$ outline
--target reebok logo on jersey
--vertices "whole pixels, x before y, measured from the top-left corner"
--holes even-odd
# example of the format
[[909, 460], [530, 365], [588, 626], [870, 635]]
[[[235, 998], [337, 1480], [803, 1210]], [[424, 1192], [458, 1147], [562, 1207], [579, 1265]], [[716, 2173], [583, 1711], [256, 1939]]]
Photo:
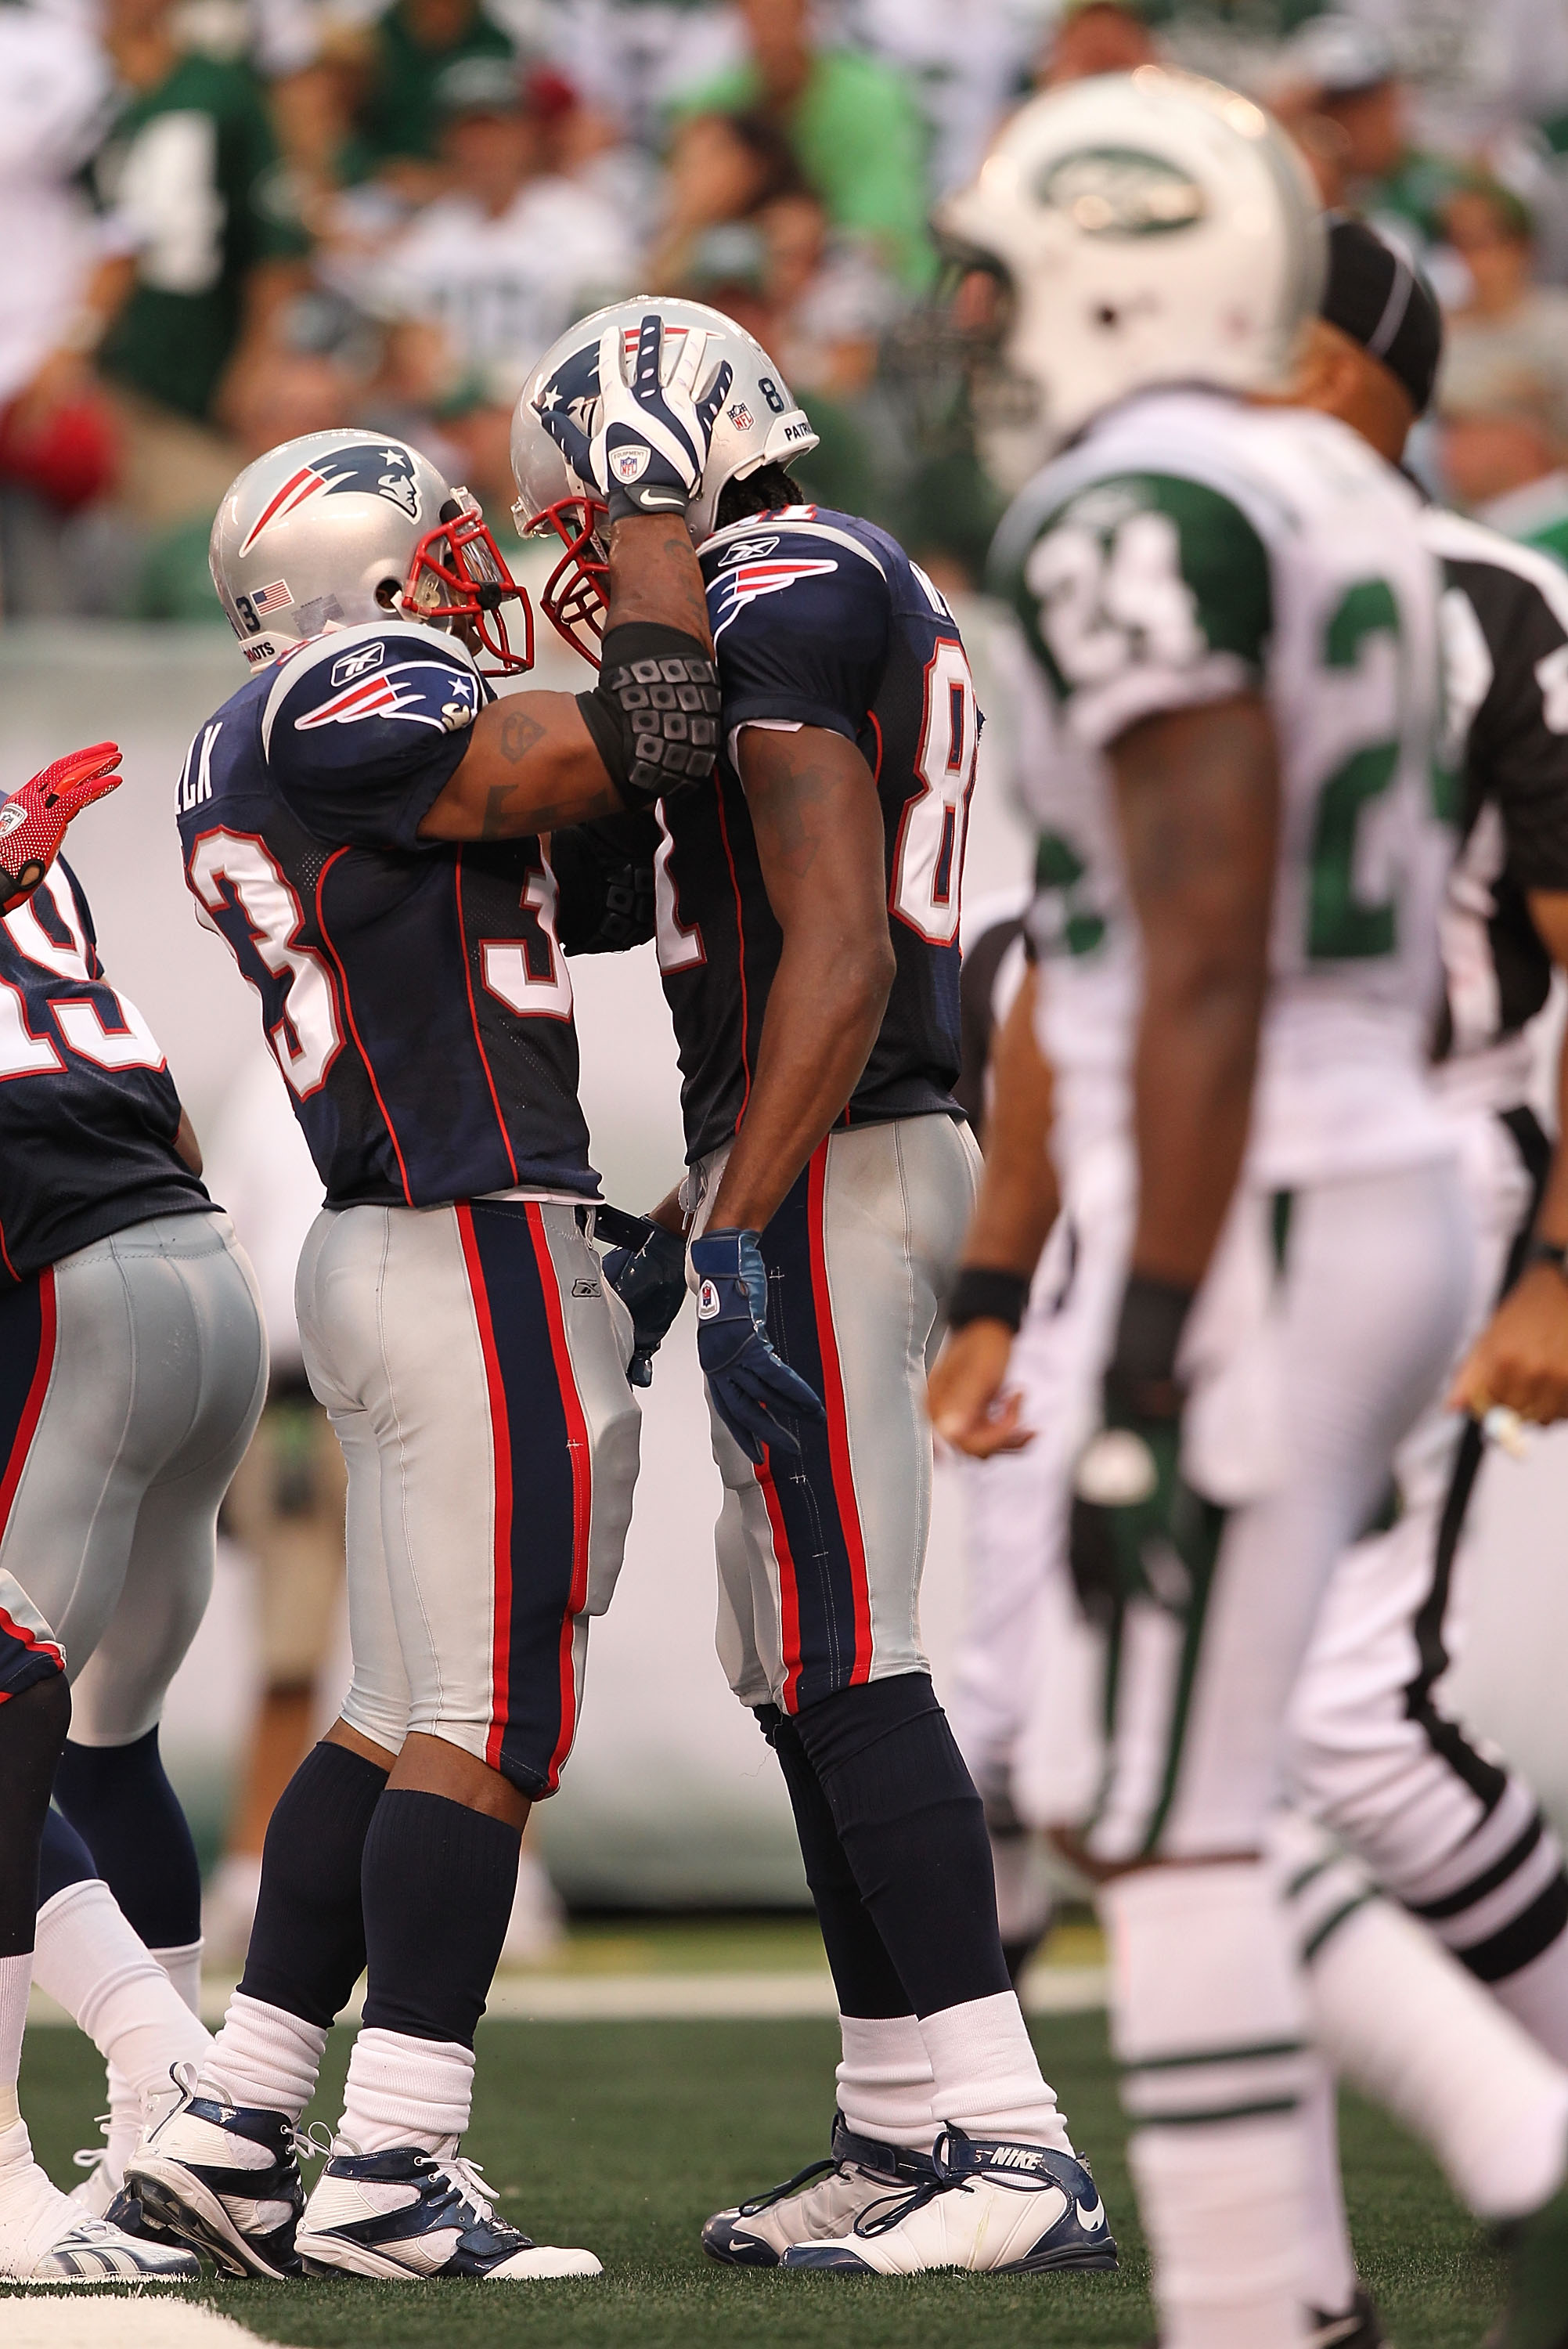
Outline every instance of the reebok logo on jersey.
[[295, 471], [274, 494], [247, 533], [238, 553], [245, 555], [270, 525], [285, 518], [316, 497], [351, 492], [377, 496], [397, 507], [411, 522], [420, 519], [421, 506], [411, 452], [389, 443], [364, 443], [327, 453]]
[[[374, 718], [397, 719], [446, 731], [470, 721], [478, 705], [478, 680], [426, 662], [405, 662], [354, 682], [313, 710], [294, 719], [294, 730], [305, 731], [334, 724], [349, 724]], [[438, 689], [453, 698], [433, 711], [427, 704], [424, 673], [433, 671], [438, 681]], [[461, 719], [448, 713], [459, 708], [468, 713]]]
[[378, 641], [349, 653], [335, 663], [331, 671], [330, 683], [334, 689], [346, 685], [381, 664], [385, 655], [385, 642]]
[[835, 560], [766, 558], [741, 563], [720, 572], [710, 591], [717, 600], [712, 626], [715, 641], [750, 603], [765, 595], [782, 593], [804, 579], [833, 574], [840, 568]]
[[699, 1288], [696, 1309], [697, 1318], [701, 1320], [710, 1320], [717, 1317], [720, 1310], [720, 1300], [716, 1286], [710, 1278], [704, 1278]]

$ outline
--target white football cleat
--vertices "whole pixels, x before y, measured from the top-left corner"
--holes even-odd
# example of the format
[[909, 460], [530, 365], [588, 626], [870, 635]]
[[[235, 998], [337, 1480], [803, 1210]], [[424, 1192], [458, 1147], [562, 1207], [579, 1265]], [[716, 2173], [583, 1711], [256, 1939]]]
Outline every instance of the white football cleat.
[[495, 2213], [493, 2194], [473, 2164], [453, 2151], [437, 2156], [408, 2146], [366, 2155], [345, 2153], [329, 2156], [298, 2227], [294, 2246], [309, 2274], [345, 2273], [385, 2280], [425, 2280], [451, 2277], [511, 2282], [601, 2274], [601, 2261], [586, 2250], [539, 2246]]
[[704, 2226], [701, 2243], [709, 2257], [724, 2264], [776, 2267], [792, 2244], [843, 2237], [866, 2215], [892, 2201], [903, 2205], [913, 2188], [934, 2177], [931, 2157], [863, 2137], [851, 2130], [841, 2113], [834, 2112], [830, 2158], [812, 2164], [771, 2190], [712, 2216]]
[[932, 2157], [932, 2178], [865, 2215], [840, 2238], [794, 2244], [780, 2261], [786, 2268], [905, 2274], [949, 2269], [1011, 2273], [1114, 2269], [1119, 2260], [1101, 2201], [1088, 2166], [1069, 2153], [1018, 2141], [973, 2138], [951, 2125], [940, 2134]]
[[[73, 2288], [106, 2284], [171, 2284], [192, 2281], [201, 2273], [199, 2260], [186, 2249], [139, 2240], [84, 2212], [56, 2187], [34, 2158], [8, 2161], [0, 2171], [0, 2280], [30, 2287]], [[0, 2143], [16, 2134], [26, 2144], [25, 2126], [17, 2125]]]

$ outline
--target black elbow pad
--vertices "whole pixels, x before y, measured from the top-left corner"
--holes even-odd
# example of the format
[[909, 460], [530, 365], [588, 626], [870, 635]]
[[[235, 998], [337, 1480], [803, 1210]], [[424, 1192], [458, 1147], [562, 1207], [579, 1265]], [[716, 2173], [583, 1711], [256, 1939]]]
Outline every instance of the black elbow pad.
[[712, 779], [719, 740], [719, 698], [717, 663], [699, 638], [658, 624], [635, 623], [613, 628], [604, 636], [599, 680], [593, 692], [578, 696], [578, 705], [612, 782], [630, 809], [646, 809], [663, 798]]
[[655, 927], [654, 859], [662, 838], [653, 815], [626, 814], [557, 830], [551, 836], [550, 860], [558, 885], [556, 928], [561, 947], [568, 956], [625, 951], [653, 938]]

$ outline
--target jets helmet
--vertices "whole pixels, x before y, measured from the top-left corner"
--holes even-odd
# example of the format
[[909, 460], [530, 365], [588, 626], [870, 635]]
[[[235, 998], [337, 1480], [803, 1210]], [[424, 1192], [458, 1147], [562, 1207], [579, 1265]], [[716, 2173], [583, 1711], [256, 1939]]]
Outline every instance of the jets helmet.
[[[532, 615], [469, 492], [449, 487], [437, 469], [413, 447], [393, 437], [344, 428], [308, 434], [282, 444], [244, 469], [226, 492], [212, 526], [208, 557], [213, 584], [248, 661], [256, 667], [331, 626], [353, 626], [397, 613], [461, 636], [490, 674], [512, 673], [532, 666]], [[524, 639], [520, 652], [511, 647], [502, 605], [511, 599], [521, 604]]]
[[573, 472], [541, 421], [539, 407], [566, 407], [590, 439], [598, 426], [599, 346], [605, 327], [620, 323], [627, 358], [635, 352], [642, 319], [653, 310], [664, 320], [662, 377], [667, 383], [686, 332], [696, 328], [708, 336], [703, 378], [694, 388], [699, 400], [727, 362], [733, 372], [729, 393], [716, 419], [703, 476], [687, 512], [688, 528], [697, 543], [712, 533], [720, 494], [728, 481], [810, 451], [819, 440], [763, 347], [729, 318], [714, 308], [689, 300], [637, 295], [585, 317], [553, 344], [529, 376], [513, 418], [510, 452], [518, 495], [511, 512], [520, 535], [554, 532], [566, 549], [539, 597], [542, 608], [568, 642], [595, 662], [608, 599], [608, 548], [603, 492]]
[[1298, 154], [1271, 117], [1244, 96], [1197, 77], [1145, 66], [1130, 74], [1096, 77], [1043, 94], [1024, 106], [1002, 131], [974, 181], [938, 204], [934, 222], [954, 262], [994, 281], [960, 288], [960, 297], [979, 291], [985, 346], [972, 376], [982, 454], [1002, 488], [1014, 490], [1099, 409], [1135, 390], [1159, 383], [1206, 383], [1244, 391], [1281, 385], [1322, 287], [1326, 248], [1318, 200]]

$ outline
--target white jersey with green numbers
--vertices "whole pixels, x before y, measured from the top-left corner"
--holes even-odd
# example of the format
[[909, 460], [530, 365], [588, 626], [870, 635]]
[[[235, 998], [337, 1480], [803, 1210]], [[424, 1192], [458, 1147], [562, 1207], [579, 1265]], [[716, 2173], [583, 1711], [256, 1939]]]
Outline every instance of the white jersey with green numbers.
[[1140, 984], [1136, 928], [1126, 898], [1107, 747], [1143, 717], [1258, 691], [1271, 708], [1280, 751], [1281, 817], [1267, 1006], [1256, 1086], [1250, 1169], [1257, 1181], [1279, 1186], [1417, 1162], [1450, 1147], [1425, 1077], [1426, 1044], [1439, 994], [1437, 914], [1453, 841], [1447, 820], [1451, 787], [1439, 755], [1439, 572], [1422, 542], [1416, 495], [1356, 435], [1332, 419], [1299, 410], [1253, 408], [1221, 394], [1187, 390], [1149, 393], [1111, 411], [1022, 494], [1002, 524], [993, 558], [993, 583], [1017, 608], [1044, 690], [1026, 783], [1042, 832], [1032, 926], [1041, 958], [1042, 1040], [1058, 1072], [1068, 1131], [1124, 1120]]

